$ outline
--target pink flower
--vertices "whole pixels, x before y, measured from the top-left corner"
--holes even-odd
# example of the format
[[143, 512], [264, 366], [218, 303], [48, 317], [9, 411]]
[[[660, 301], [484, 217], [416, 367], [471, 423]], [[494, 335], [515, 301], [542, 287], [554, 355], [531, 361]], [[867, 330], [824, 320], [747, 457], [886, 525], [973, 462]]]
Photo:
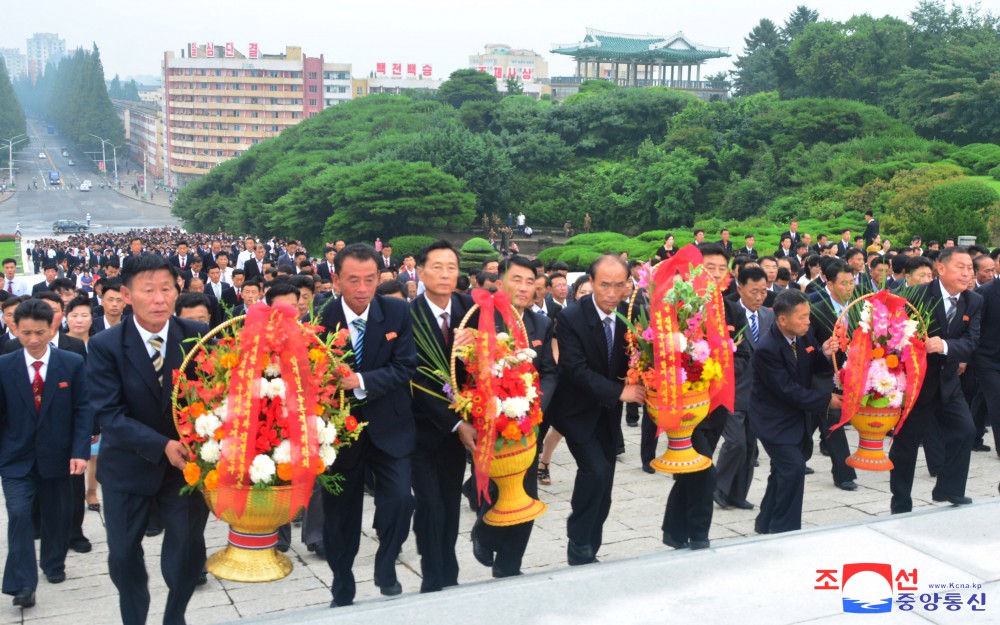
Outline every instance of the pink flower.
[[647, 327], [642, 334], [643, 339], [648, 342], [652, 342], [655, 338], [655, 333], [652, 327]]

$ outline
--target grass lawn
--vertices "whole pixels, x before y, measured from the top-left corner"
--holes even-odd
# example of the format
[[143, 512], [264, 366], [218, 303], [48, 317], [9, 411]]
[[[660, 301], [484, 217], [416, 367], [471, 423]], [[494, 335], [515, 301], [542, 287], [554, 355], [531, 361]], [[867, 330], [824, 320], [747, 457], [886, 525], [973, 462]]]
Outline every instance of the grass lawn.
[[969, 176], [970, 179], [978, 181], [995, 190], [1000, 195], [1000, 181], [996, 180], [990, 176]]
[[18, 252], [18, 244], [14, 241], [9, 241], [7, 242], [0, 242], [0, 259], [7, 258], [14, 258], [17, 260], [19, 268], [24, 269], [21, 267], [22, 261]]

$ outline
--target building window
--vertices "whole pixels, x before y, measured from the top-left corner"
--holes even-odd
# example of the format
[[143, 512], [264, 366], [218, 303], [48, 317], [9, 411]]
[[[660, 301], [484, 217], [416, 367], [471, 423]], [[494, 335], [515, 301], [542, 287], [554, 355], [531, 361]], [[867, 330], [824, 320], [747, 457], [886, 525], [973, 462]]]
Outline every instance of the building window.
[[270, 91], [275, 92], [273, 91], [278, 91], [278, 86], [276, 85], [270, 85]]
[[274, 125], [273, 124], [272, 129], [274, 132], [279, 132], [280, 130], [278, 125]]
[[271, 113], [271, 116], [276, 119], [280, 117], [280, 115], [278, 111], [275, 111]]
[[317, 104], [317, 99], [310, 99], [309, 102], [310, 106], [316, 106]]
[[300, 113], [296, 112], [292, 112], [292, 119], [299, 119], [300, 117]]
[[316, 93], [317, 91], [317, 86], [313, 85], [310, 85], [308, 89], [310, 93]]
[[310, 72], [308, 73], [308, 77], [310, 80], [314, 80], [317, 79], [317, 72]]
[[362, 96], [363, 94], [363, 88], [361, 87], [357, 87], [357, 94], [358, 96]]

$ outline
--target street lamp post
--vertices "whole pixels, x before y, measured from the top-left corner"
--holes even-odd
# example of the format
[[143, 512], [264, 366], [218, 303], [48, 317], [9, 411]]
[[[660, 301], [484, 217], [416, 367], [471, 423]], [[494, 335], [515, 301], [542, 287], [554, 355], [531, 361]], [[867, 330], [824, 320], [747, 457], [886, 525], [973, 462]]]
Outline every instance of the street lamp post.
[[89, 133], [88, 135], [100, 140], [102, 144], [102, 163], [104, 176], [107, 177], [106, 164], [106, 158], [105, 143], [112, 144], [114, 163], [114, 175], [116, 183], [118, 179], [116, 148], [113, 143], [99, 136]]
[[0, 139], [0, 141], [8, 142], [9, 160], [9, 179], [12, 191], [14, 187], [13, 166], [12, 148], [14, 144], [19, 143], [27, 139], [27, 138], [23, 133], [8, 140], [4, 139]]

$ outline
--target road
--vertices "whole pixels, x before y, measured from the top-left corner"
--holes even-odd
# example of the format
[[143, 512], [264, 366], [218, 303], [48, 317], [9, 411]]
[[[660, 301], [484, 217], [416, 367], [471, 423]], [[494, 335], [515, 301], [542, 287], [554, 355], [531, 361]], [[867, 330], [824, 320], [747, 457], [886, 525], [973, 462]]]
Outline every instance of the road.
[[[0, 233], [14, 233], [16, 225], [20, 223], [23, 237], [28, 240], [51, 235], [51, 225], [54, 220], [66, 219], [84, 222], [87, 212], [92, 214], [92, 232], [118, 231], [147, 227], [179, 226], [181, 222], [170, 214], [169, 208], [140, 201], [107, 188], [101, 189], [102, 178], [95, 162], [79, 148], [61, 136], [47, 134], [47, 125], [37, 121], [29, 121], [28, 134], [30, 141], [20, 144], [14, 155], [14, 165], [19, 171], [15, 176], [17, 191], [14, 197], [0, 203]], [[62, 185], [49, 185], [50, 170], [60, 171]], [[80, 192], [79, 185], [85, 179], [92, 180], [93, 188], [88, 192]], [[133, 181], [119, 171], [126, 192]], [[68, 148], [69, 157], [62, 157], [62, 147]], [[108, 158], [109, 170], [113, 167], [110, 152]], [[75, 160], [75, 166], [68, 166], [69, 159]], [[38, 188], [33, 189], [33, 178]]]

